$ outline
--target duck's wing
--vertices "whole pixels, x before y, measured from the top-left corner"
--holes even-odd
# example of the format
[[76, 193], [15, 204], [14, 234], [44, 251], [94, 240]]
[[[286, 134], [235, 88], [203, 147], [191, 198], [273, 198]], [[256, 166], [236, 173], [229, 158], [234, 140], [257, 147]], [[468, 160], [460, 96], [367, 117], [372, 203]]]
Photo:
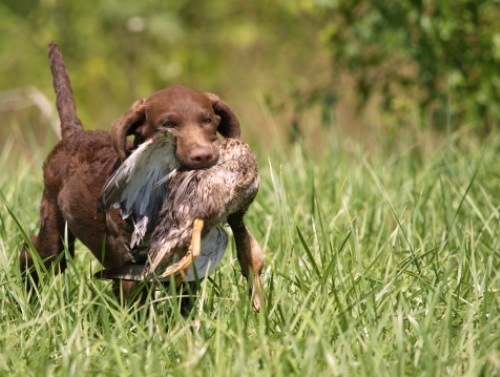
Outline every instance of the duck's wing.
[[120, 208], [122, 219], [131, 219], [134, 226], [130, 247], [132, 248], [140, 242], [151, 224], [153, 224], [164, 199], [166, 191], [165, 183], [168, 179], [169, 175], [178, 168], [180, 164], [175, 154], [175, 142], [174, 137], [169, 131], [157, 133], [138, 147], [110, 177], [102, 190], [98, 204], [98, 212], [104, 212], [111, 208]]
[[216, 268], [223, 256], [227, 247], [228, 241], [228, 237], [221, 225], [210, 230], [207, 235], [202, 238], [201, 243], [201, 252], [192, 265], [190, 265], [186, 272], [184, 280], [189, 282], [198, 280], [212, 274]]
[[149, 278], [157, 277], [158, 278], [166, 278], [173, 275], [178, 275], [183, 279], [187, 270], [198, 257], [201, 252], [201, 238], [204, 225], [204, 221], [196, 218], [191, 225], [186, 222], [177, 229], [170, 229], [168, 233], [159, 246], [155, 245], [154, 238], [151, 243], [147, 263], [146, 261], [145, 270]]
[[[205, 277], [213, 273], [224, 254], [228, 243], [228, 236], [224, 229], [220, 226], [211, 229], [201, 240], [201, 253], [191, 266], [186, 270], [184, 281], [194, 281]], [[100, 271], [94, 275], [95, 278], [112, 279], [119, 279], [137, 281], [142, 281], [147, 277], [144, 262], [134, 264], [130, 263], [120, 267]], [[170, 281], [170, 276], [163, 278], [157, 276], [160, 281]]]

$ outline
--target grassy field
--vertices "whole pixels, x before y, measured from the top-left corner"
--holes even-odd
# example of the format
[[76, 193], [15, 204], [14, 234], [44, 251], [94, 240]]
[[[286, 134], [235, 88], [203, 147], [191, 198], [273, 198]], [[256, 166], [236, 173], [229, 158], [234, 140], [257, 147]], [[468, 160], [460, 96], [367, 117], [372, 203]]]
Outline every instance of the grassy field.
[[5, 153], [1, 155], [0, 267], [0, 375], [41, 376], [49, 375], [72, 376], [292, 376], [500, 376], [500, 184], [500, 134], [480, 142], [463, 132], [429, 143], [410, 134], [387, 146], [366, 150], [352, 142], [333, 141], [324, 152], [308, 152], [311, 148], [300, 145], [270, 152], [254, 147], [259, 156], [262, 180], [261, 191], [247, 218], [248, 224], [267, 253], [264, 277], [267, 305], [259, 315], [254, 313], [246, 296], [247, 289], [231, 244], [216, 275], [204, 281], [192, 314], [184, 319], [177, 310], [178, 301], [162, 291], [151, 300], [152, 313], [148, 318], [143, 307], [122, 307], [111, 297], [109, 283], [89, 278], [99, 267], [80, 243], [65, 275], [45, 277], [35, 300], [28, 301], [19, 276], [17, 255], [24, 236], [37, 230], [39, 199], [42, 191], [41, 164], [45, 151], [35, 151], [35, 158], [12, 165]]

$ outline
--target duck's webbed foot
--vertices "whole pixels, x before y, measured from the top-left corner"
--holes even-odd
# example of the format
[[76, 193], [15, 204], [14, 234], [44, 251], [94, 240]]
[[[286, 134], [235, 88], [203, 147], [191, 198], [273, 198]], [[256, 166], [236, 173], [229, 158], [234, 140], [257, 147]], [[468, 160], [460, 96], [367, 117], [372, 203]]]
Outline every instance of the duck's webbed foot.
[[176, 278], [176, 285], [180, 284], [184, 279], [186, 275], [188, 268], [201, 253], [201, 235], [204, 225], [204, 221], [200, 219], [195, 219], [193, 223], [193, 231], [190, 245], [186, 254], [182, 258], [172, 265], [166, 268], [164, 272], [157, 277], [160, 278], [166, 278], [173, 275], [177, 275]]

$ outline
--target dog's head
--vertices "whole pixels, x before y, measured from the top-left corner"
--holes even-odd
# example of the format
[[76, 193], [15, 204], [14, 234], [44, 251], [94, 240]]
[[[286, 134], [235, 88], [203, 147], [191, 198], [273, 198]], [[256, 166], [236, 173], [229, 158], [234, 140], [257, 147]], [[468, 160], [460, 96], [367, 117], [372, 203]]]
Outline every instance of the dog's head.
[[[240, 128], [238, 119], [228, 105], [217, 96], [211, 93], [204, 93], [179, 86], [172, 86], [154, 93], [150, 98], [136, 101], [127, 112], [114, 123], [111, 133], [113, 145], [123, 161], [138, 146], [157, 132], [164, 130], [170, 132], [174, 135], [176, 144], [175, 153], [182, 165], [191, 169], [208, 168], [217, 162], [219, 154], [219, 141], [217, 137], [217, 131], [225, 138], [240, 138]], [[130, 136], [132, 140], [128, 140]]]

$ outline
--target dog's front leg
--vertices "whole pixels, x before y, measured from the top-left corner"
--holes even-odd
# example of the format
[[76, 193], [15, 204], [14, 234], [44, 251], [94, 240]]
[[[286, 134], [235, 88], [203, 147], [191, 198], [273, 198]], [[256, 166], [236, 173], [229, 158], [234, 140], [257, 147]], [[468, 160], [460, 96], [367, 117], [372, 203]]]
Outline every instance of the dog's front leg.
[[261, 274], [264, 263], [263, 262], [263, 253], [259, 245], [252, 234], [247, 228], [244, 223], [243, 214], [235, 214], [228, 217], [228, 222], [233, 232], [237, 251], [237, 257], [242, 269], [242, 274], [249, 280], [250, 286], [250, 297], [251, 297], [254, 310], [258, 312], [265, 298], [261, 281]]

